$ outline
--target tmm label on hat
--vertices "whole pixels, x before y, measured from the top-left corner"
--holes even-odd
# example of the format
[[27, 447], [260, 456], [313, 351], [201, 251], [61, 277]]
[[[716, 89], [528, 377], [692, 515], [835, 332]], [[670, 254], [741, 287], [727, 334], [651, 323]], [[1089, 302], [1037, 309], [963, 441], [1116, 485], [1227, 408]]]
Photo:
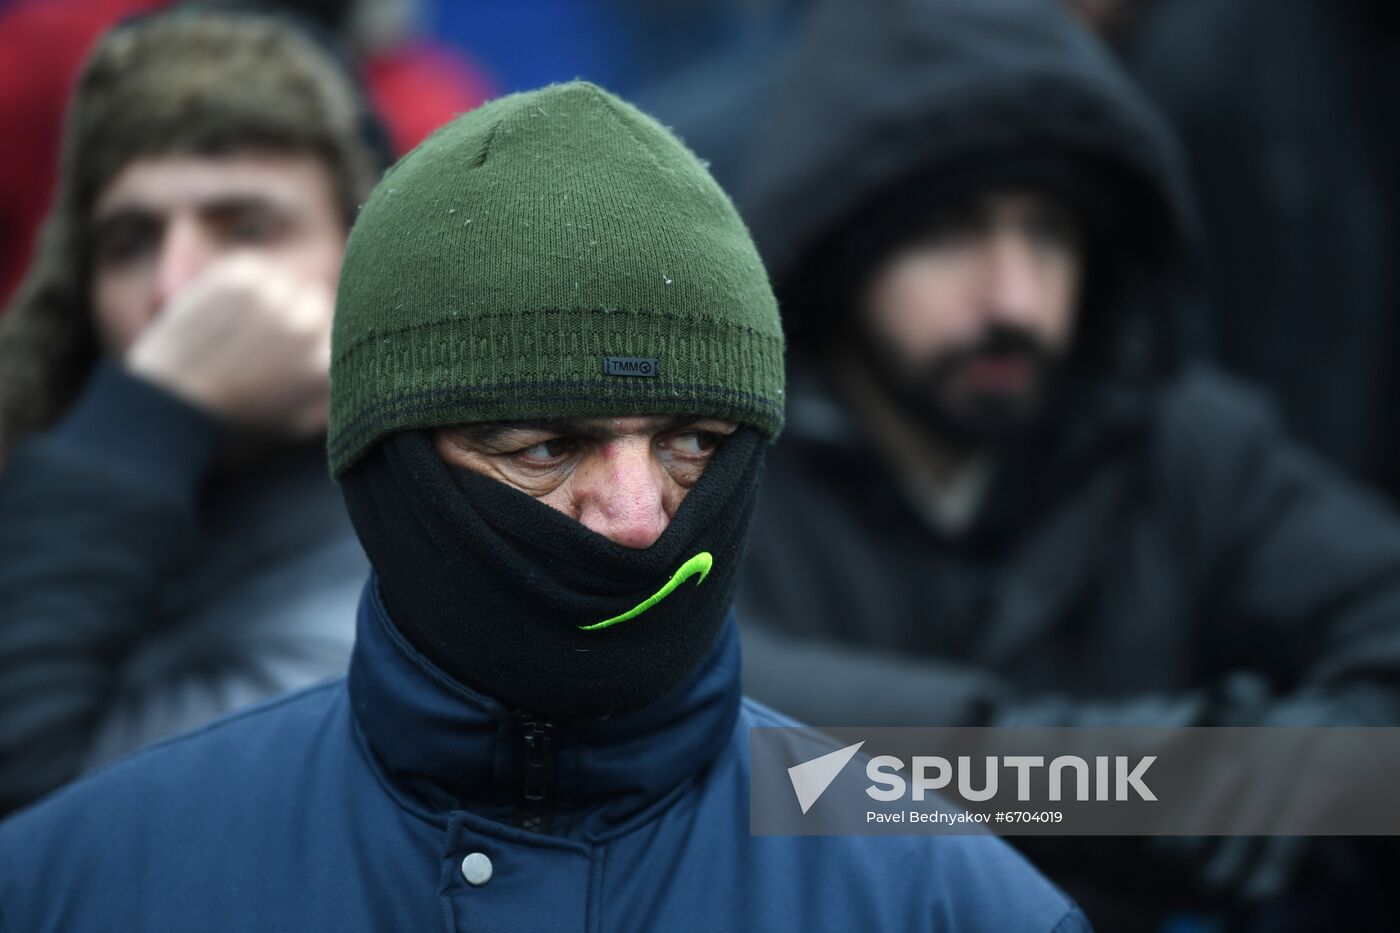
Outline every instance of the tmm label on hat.
[[659, 369], [658, 360], [653, 358], [619, 357], [609, 357], [604, 358], [604, 371], [606, 375], [636, 377], [655, 377], [659, 375]]

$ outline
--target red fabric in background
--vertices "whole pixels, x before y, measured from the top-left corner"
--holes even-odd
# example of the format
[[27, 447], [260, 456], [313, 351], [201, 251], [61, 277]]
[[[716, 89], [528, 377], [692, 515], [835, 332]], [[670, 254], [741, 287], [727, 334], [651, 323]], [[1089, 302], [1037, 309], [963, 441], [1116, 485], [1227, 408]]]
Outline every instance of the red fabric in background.
[[[88, 50], [106, 28], [125, 17], [166, 5], [166, 0], [22, 0], [0, 11], [0, 314], [29, 265], [34, 237], [46, 212], [56, 182], [64, 112], [75, 79]], [[417, 39], [362, 62], [370, 96], [385, 124], [396, 153], [404, 153], [440, 124], [495, 94], [491, 80], [456, 49]]]
[[423, 40], [417, 40], [373, 56], [362, 63], [372, 102], [384, 121], [395, 153], [401, 155], [414, 147], [436, 128], [457, 114], [473, 109], [496, 94], [493, 82], [468, 59], [450, 48]]
[[0, 157], [0, 310], [29, 266], [33, 238], [45, 214], [56, 181], [64, 111], [71, 87], [90, 47], [107, 26], [127, 16], [161, 5], [160, 0], [86, 0], [82, 2], [33, 0], [13, 4], [0, 13]]

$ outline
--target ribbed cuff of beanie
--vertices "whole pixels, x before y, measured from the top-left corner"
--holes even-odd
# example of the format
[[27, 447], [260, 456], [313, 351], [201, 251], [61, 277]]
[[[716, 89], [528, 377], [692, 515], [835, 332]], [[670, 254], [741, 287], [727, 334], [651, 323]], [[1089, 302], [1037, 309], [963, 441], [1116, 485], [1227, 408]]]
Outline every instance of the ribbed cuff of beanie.
[[[782, 335], [761, 333], [729, 321], [672, 320], [663, 334], [655, 326], [656, 316], [623, 312], [541, 311], [523, 321], [507, 316], [480, 315], [439, 322], [431, 327], [380, 333], [348, 348], [336, 362], [328, 451], [332, 474], [338, 478], [378, 439], [401, 430], [458, 424], [550, 418], [685, 414], [719, 418], [754, 426], [771, 439], [780, 433], [784, 415]], [[649, 376], [611, 376], [605, 369], [608, 358], [644, 358], [656, 367]]]

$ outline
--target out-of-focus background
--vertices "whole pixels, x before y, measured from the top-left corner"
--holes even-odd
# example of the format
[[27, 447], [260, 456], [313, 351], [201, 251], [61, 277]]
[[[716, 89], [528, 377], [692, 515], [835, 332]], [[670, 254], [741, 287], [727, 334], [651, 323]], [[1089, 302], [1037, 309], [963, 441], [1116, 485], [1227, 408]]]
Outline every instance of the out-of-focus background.
[[[1209, 245], [1210, 288], [1199, 348], [1272, 392], [1293, 430], [1357, 475], [1394, 495], [1400, 491], [1400, 430], [1390, 402], [1400, 387], [1385, 359], [1400, 339], [1391, 321], [1400, 302], [1396, 278], [1400, 185], [1392, 168], [1400, 156], [1394, 100], [1400, 81], [1400, 6], [1380, 0], [1063, 0], [1083, 21], [1113, 45], [1185, 140]], [[777, 67], [811, 0], [291, 0], [285, 3], [215, 3], [208, 4], [293, 9], [341, 34], [362, 56], [370, 89], [400, 154], [441, 121], [492, 96], [582, 76], [638, 102], [679, 132], [725, 185], [733, 184], [762, 101], [765, 78]], [[162, 0], [0, 0], [0, 308], [29, 263], [31, 240], [53, 187], [64, 102], [84, 53], [103, 29], [126, 16], [170, 5]]]

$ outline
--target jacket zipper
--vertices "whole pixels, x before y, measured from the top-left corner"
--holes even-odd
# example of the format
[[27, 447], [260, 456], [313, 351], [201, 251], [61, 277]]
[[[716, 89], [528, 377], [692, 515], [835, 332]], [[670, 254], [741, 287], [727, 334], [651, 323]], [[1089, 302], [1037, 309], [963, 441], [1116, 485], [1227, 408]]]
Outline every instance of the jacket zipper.
[[544, 834], [549, 831], [555, 802], [557, 774], [555, 727], [552, 722], [523, 713], [517, 715], [516, 744], [517, 788], [515, 806], [515, 826]]

